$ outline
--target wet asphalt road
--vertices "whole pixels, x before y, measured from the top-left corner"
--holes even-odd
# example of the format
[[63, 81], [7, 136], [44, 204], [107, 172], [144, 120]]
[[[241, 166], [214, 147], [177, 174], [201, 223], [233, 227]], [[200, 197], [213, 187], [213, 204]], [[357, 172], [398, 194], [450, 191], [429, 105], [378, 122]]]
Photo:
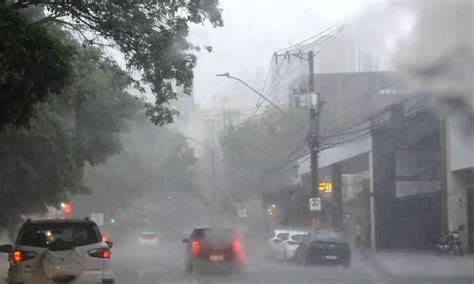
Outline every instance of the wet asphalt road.
[[337, 283], [457, 283], [474, 284], [473, 277], [464, 275], [443, 275], [427, 272], [423, 272], [407, 275], [386, 271], [364, 254], [355, 254], [350, 268], [327, 266], [320, 267], [316, 266], [304, 267], [292, 263], [265, 261], [250, 257], [246, 272], [241, 276], [233, 275], [228, 276], [218, 275], [190, 275], [184, 271], [184, 245], [180, 243], [167, 242], [162, 244], [159, 248], [154, 248], [139, 250], [133, 247], [114, 249], [114, 268], [116, 272], [117, 284], [172, 284], [176, 283], [197, 284], [215, 284], [222, 283], [251, 284], [270, 283], [276, 284]]

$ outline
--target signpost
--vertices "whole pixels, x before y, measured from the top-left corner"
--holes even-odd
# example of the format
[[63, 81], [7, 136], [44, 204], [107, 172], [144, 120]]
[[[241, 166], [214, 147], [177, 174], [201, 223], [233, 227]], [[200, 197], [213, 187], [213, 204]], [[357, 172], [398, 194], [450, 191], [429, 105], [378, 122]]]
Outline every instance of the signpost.
[[321, 198], [319, 197], [315, 197], [317, 198], [309, 198], [309, 203], [310, 211], [321, 211]]
[[332, 191], [332, 183], [330, 182], [326, 182], [322, 183], [319, 183], [319, 191], [322, 193], [331, 193]]
[[239, 212], [239, 217], [242, 218], [248, 217], [247, 216], [247, 212], [246, 208], [240, 208], [238, 214]]

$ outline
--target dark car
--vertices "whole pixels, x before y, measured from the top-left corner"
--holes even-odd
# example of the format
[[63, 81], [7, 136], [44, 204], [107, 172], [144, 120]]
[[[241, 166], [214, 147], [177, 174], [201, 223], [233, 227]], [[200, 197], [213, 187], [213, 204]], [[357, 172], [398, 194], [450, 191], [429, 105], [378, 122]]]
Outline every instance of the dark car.
[[241, 244], [237, 234], [233, 229], [217, 228], [195, 228], [189, 239], [182, 239], [186, 244], [186, 270], [191, 273], [194, 271], [200, 272], [233, 273], [239, 273], [244, 265], [245, 257]]
[[347, 243], [343, 234], [331, 232], [314, 232], [306, 236], [305, 236], [296, 251], [295, 255], [295, 259], [297, 263], [308, 265], [311, 264], [333, 264], [342, 265], [346, 267], [350, 266], [351, 252], [349, 244]]

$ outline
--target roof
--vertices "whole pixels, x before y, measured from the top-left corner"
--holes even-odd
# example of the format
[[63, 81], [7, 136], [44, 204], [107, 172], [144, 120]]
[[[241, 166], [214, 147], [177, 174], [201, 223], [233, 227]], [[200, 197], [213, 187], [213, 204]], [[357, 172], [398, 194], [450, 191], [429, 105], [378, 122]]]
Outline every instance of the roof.
[[93, 222], [85, 219], [44, 219], [42, 220], [28, 220], [24, 223], [37, 224], [50, 224], [69, 223], [84, 223]]

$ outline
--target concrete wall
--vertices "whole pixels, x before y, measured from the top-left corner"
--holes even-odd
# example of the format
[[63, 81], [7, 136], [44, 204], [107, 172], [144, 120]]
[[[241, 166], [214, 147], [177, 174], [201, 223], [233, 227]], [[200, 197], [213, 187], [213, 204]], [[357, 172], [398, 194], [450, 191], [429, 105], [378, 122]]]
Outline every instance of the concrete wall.
[[474, 134], [469, 134], [469, 130], [463, 124], [464, 120], [460, 117], [452, 117], [447, 120], [445, 132], [446, 134], [446, 204], [447, 229], [454, 230], [461, 224], [466, 224], [466, 229], [461, 234], [461, 240], [465, 250], [468, 245], [468, 235], [469, 229], [467, 191], [471, 185], [469, 180], [470, 172], [468, 170], [474, 168]]
[[462, 117], [452, 117], [448, 119], [447, 126], [447, 133], [449, 141], [449, 146], [447, 150], [449, 157], [449, 169], [452, 171], [462, 170], [463, 169], [474, 168], [474, 122]]

